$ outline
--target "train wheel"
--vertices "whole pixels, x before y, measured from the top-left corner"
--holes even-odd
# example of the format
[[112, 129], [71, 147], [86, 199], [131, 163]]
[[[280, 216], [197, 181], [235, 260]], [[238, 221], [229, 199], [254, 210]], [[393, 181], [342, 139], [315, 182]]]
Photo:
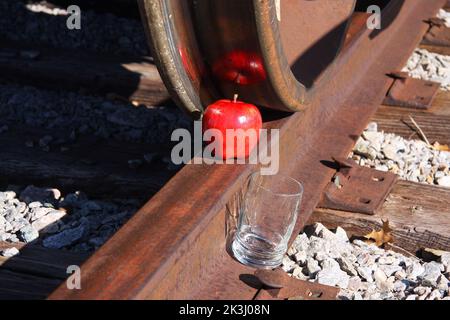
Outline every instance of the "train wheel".
[[205, 108], [210, 102], [219, 98], [230, 98], [236, 93], [244, 100], [263, 107], [287, 111], [298, 111], [307, 108], [307, 96], [319, 78], [326, 76], [327, 67], [331, 64], [341, 48], [345, 35], [349, 19], [355, 7], [355, 0], [151, 0], [139, 0], [140, 8], [151, 49], [161, 75], [175, 102], [195, 117], [199, 117]]

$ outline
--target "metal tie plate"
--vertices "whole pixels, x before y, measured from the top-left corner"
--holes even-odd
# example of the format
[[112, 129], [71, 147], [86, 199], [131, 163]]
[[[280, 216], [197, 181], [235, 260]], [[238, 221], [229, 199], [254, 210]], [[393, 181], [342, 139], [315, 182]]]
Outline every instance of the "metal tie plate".
[[383, 102], [384, 105], [424, 109], [428, 109], [431, 105], [440, 87], [439, 83], [409, 77], [407, 73], [401, 72], [396, 72], [388, 75], [394, 79], [392, 84]]
[[380, 171], [357, 165], [353, 160], [343, 159], [334, 159], [339, 166], [338, 171], [334, 177], [334, 181], [330, 182], [325, 189], [318, 207], [366, 214], [373, 215], [381, 207], [392, 188], [398, 177], [392, 173]]

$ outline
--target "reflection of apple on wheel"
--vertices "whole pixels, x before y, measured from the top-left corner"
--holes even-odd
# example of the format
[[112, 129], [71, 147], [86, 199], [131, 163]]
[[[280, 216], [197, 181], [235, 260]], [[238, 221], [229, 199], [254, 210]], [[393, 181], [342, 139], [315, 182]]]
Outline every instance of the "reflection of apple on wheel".
[[241, 50], [236, 50], [230, 52], [214, 63], [212, 69], [213, 73], [218, 79], [240, 85], [249, 85], [258, 83], [264, 81], [266, 78], [266, 74], [261, 57], [257, 53]]

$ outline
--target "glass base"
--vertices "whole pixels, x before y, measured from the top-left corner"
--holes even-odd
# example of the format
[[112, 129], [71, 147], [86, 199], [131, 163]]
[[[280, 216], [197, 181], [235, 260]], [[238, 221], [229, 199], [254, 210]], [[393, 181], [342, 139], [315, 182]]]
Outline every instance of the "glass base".
[[236, 235], [236, 236], [232, 244], [232, 251], [236, 259], [243, 264], [249, 266], [260, 269], [270, 269], [275, 268], [281, 265], [283, 257], [286, 251], [287, 250], [276, 250], [276, 246], [272, 243], [261, 237], [255, 234], [250, 233], [246, 233], [243, 235]]

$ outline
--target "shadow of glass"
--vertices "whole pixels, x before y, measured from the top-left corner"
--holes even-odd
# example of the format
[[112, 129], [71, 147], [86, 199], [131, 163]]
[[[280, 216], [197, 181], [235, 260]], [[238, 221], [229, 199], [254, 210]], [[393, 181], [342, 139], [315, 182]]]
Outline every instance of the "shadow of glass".
[[247, 285], [255, 289], [260, 289], [264, 286], [263, 285], [260, 281], [255, 275], [251, 274], [241, 274], [240, 276], [239, 274], [239, 279]]

